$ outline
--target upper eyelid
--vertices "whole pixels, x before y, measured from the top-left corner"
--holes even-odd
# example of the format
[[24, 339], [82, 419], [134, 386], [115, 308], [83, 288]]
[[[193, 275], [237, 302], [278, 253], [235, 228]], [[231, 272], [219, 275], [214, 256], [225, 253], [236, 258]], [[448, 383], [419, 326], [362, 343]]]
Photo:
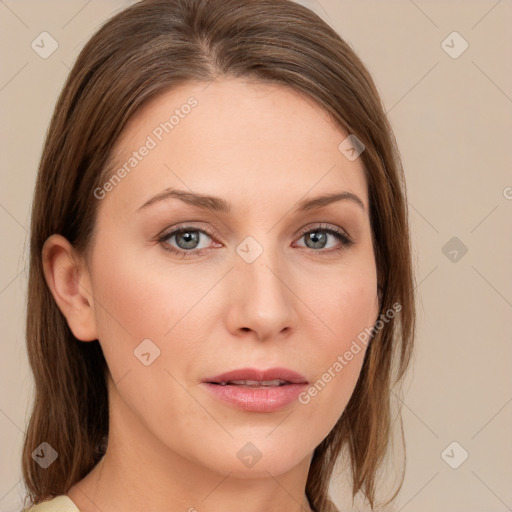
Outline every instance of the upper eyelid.
[[218, 231], [212, 228], [206, 229], [194, 226], [190, 223], [183, 223], [168, 229], [163, 230], [157, 238], [161, 239], [162, 238], [168, 238], [173, 235], [181, 231], [185, 231], [188, 229], [192, 231], [198, 231], [203, 233], [211, 237], [219, 236]]
[[[211, 238], [214, 237], [220, 237], [216, 230], [214, 228], [204, 229], [193, 225], [190, 221], [189, 223], [185, 223], [174, 226], [168, 230], [164, 230], [158, 237], [159, 240], [164, 240], [176, 235], [178, 232], [185, 231], [188, 229], [192, 231], [197, 231], [207, 235]], [[327, 231], [332, 230], [336, 233], [338, 229], [342, 233], [337, 233], [345, 236], [350, 240], [352, 240], [351, 235], [342, 227], [324, 223], [321, 223], [316, 225], [308, 225], [301, 229], [296, 236], [300, 238], [310, 231], [318, 230], [320, 231], [324, 230]], [[330, 233], [333, 237], [334, 234]]]

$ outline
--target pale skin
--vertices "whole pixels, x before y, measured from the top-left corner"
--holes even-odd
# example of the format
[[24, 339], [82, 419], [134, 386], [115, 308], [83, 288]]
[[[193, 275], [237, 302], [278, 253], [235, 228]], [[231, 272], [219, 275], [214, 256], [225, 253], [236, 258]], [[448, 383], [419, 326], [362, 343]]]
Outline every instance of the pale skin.
[[[46, 280], [75, 337], [82, 342], [99, 340], [109, 367], [110, 434], [106, 454], [96, 467], [67, 493], [82, 512], [133, 512], [143, 510], [218, 512], [244, 511], [248, 512], [311, 511], [304, 491], [313, 450], [334, 427], [349, 400], [361, 370], [365, 350], [361, 350], [307, 405], [296, 401], [280, 410], [268, 413], [242, 411], [211, 396], [200, 384], [205, 377], [244, 367], [265, 368], [283, 366], [301, 373], [312, 385], [350, 346], [359, 333], [375, 324], [379, 309], [375, 259], [372, 243], [367, 186], [361, 159], [351, 161], [337, 148], [347, 134], [334, 125], [318, 105], [284, 86], [220, 78], [209, 84], [186, 84], [155, 99], [132, 118], [115, 147], [116, 166], [122, 166], [161, 122], [193, 96], [198, 103], [120, 182], [99, 201], [91, 257], [82, 261], [65, 238], [54, 234], [44, 245], [43, 257]], [[141, 208], [145, 202], [170, 188], [219, 197], [230, 203], [230, 212], [209, 211], [171, 197]], [[362, 204], [346, 198], [309, 211], [295, 212], [297, 202], [336, 192], [354, 194]], [[146, 367], [133, 352], [147, 338], [160, 349], [160, 355]], [[248, 237], [255, 239], [263, 251], [252, 263], [245, 261], [235, 249]], [[236, 453], [249, 442], [256, 446], [262, 458], [252, 467], [245, 466]], [[180, 224], [199, 237], [196, 247], [175, 234], [160, 243], [157, 238]], [[335, 252], [344, 242], [323, 230], [334, 227], [349, 235], [354, 243]], [[324, 242], [314, 244], [305, 233], [325, 234]], [[186, 259], [164, 249], [169, 246], [189, 252]]]

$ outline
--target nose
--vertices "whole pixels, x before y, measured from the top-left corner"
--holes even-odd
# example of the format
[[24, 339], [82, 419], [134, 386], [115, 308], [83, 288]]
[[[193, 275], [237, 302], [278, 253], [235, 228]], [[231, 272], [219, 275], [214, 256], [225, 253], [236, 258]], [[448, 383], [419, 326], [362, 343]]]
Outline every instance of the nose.
[[[228, 327], [231, 332], [237, 336], [245, 335], [261, 341], [272, 340], [289, 336], [296, 329], [298, 321], [297, 303], [300, 302], [294, 293], [294, 277], [284, 258], [284, 254], [279, 254], [277, 248], [263, 247], [262, 251], [252, 263], [250, 258], [246, 258], [243, 251], [235, 255], [235, 267], [230, 277]], [[252, 242], [254, 246], [249, 246], [250, 250], [259, 252]]]

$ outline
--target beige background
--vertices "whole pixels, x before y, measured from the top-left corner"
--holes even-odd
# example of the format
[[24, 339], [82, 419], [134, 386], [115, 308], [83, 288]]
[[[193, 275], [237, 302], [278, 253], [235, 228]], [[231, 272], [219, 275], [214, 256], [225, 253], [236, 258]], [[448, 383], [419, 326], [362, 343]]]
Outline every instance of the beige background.
[[[300, 2], [311, 6], [351, 44], [373, 74], [396, 133], [406, 170], [419, 299], [419, 319], [416, 356], [404, 390], [403, 413], [408, 457], [405, 483], [393, 510], [407, 512], [433, 511], [500, 512], [512, 509], [512, 240], [512, 160], [510, 152], [512, 137], [512, 6], [510, 1], [450, 1], [410, 0], [388, 1], [323, 0], [319, 2]], [[0, 277], [1, 350], [0, 357], [0, 511], [18, 511], [21, 493], [20, 451], [33, 388], [24, 346], [24, 305], [27, 276], [27, 242], [31, 197], [43, 140], [56, 98], [78, 51], [101, 22], [130, 2], [98, 0], [0, 0], [0, 46], [1, 58], [0, 93], [1, 125], [0, 222], [2, 243]], [[31, 43], [42, 31], [48, 31], [60, 46], [48, 59], [42, 59], [31, 47]], [[338, 486], [341, 477], [333, 481], [333, 493], [344, 511], [354, 510]], [[454, 236], [468, 248], [464, 256], [455, 246], [441, 249]], [[447, 464], [460, 462], [464, 449], [470, 456], [455, 470]], [[470, 45], [457, 59], [448, 55], [463, 49], [464, 39]], [[443, 451], [454, 441], [460, 444], [452, 450]]]

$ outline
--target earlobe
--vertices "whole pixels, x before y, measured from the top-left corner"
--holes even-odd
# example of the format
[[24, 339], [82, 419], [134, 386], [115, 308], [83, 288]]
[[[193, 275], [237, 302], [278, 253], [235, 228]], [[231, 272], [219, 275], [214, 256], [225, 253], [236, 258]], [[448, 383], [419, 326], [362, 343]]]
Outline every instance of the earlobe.
[[42, 252], [42, 261], [45, 278], [56, 303], [65, 317], [70, 328], [76, 338], [82, 341], [92, 341], [97, 339], [95, 320], [89, 275], [84, 265], [80, 264], [73, 247], [67, 239], [60, 235], [54, 234], [45, 241]]

